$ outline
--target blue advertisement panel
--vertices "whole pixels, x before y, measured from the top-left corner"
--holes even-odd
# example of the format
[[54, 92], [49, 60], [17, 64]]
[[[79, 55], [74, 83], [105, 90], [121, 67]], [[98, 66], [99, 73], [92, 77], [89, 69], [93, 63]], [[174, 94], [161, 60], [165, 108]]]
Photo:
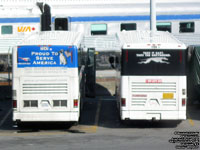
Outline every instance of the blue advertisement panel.
[[18, 68], [33, 67], [66, 67], [71, 68], [78, 67], [78, 56], [77, 47], [73, 46], [54, 46], [56, 45], [50, 46], [43, 45], [41, 46], [37, 46], [33, 45], [35, 46], [20, 46], [18, 47], [17, 58], [17, 64]]

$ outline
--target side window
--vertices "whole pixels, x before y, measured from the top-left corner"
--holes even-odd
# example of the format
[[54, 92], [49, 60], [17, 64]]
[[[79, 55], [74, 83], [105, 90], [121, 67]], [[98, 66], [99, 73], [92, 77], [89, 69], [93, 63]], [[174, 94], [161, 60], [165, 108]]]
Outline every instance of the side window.
[[126, 30], [127, 31], [136, 30], [136, 23], [122, 23], [121, 26], [121, 31]]
[[171, 32], [171, 23], [165, 22], [160, 22], [156, 24], [158, 32], [159, 31], [166, 31]]
[[91, 35], [106, 35], [107, 33], [107, 24], [92, 24], [91, 27]]
[[1, 26], [1, 34], [12, 34], [13, 32], [13, 27], [9, 25], [3, 25], [5, 26]]
[[55, 21], [55, 30], [63, 30], [67, 31], [68, 29], [68, 19], [66, 18], [56, 18]]
[[194, 32], [194, 28], [195, 28], [194, 22], [182, 22], [181, 24], [180, 22], [180, 27], [179, 32], [181, 33]]

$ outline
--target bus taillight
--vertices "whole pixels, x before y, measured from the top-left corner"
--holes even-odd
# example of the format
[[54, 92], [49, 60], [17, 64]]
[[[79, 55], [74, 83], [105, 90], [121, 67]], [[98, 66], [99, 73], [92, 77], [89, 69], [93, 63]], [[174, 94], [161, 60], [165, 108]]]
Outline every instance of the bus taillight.
[[185, 106], [186, 104], [186, 99], [184, 97], [182, 100], [182, 106]]
[[128, 62], [128, 50], [126, 50], [126, 62]]
[[78, 106], [78, 100], [76, 99], [74, 99], [74, 108], [77, 108]]
[[121, 106], [125, 106], [124, 107], [126, 106], [126, 99], [125, 98], [121, 98]]
[[17, 108], [17, 100], [13, 100], [13, 108]]

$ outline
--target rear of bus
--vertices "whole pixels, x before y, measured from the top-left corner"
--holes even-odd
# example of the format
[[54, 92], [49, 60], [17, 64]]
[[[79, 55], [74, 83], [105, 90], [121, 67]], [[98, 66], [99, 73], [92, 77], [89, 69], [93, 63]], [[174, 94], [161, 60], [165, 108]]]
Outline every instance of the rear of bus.
[[121, 64], [121, 78], [120, 93], [121, 97], [120, 102], [120, 114], [122, 120], [186, 120], [186, 100], [187, 96], [186, 81], [186, 46], [177, 46], [175, 49], [171, 48], [170, 49], [164, 48], [160, 49], [144, 48], [140, 48], [136, 49], [129, 47], [122, 49]]
[[13, 53], [13, 109], [13, 121], [18, 123], [23, 122], [78, 122], [80, 114], [79, 108], [80, 110], [79, 93], [79, 88], [78, 65], [78, 50], [77, 46], [57, 45], [21, 45], [14, 48]]

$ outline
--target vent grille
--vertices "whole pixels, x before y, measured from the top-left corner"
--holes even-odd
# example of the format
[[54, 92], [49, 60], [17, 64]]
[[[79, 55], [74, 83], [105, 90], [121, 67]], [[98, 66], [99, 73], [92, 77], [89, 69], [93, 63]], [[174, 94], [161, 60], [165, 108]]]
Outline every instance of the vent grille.
[[153, 83], [137, 82], [132, 82], [131, 85], [131, 89], [132, 93], [147, 93], [151, 92], [152, 94], [152, 92], [161, 93], [176, 93], [176, 82], [171, 82], [157, 83]]
[[56, 107], [67, 107], [67, 100], [53, 100], [53, 106]]
[[38, 101], [36, 100], [24, 100], [24, 107], [38, 107]]
[[[148, 98], [147, 95], [149, 95], [151, 93], [155, 94], [155, 99], [157, 99], [160, 101], [159, 104], [162, 108], [162, 106], [164, 107], [173, 106], [173, 107], [177, 106], [176, 93], [177, 85], [176, 87], [176, 82], [172, 82], [154, 83], [136, 82], [131, 82], [131, 91], [132, 95], [131, 100], [132, 98], [131, 105], [134, 106], [141, 106], [145, 107], [148, 102]], [[173, 99], [163, 99], [163, 93], [173, 93], [174, 97]], [[136, 96], [136, 97], [134, 96], [135, 94]], [[151, 96], [150, 99], [152, 98]]]
[[147, 98], [132, 98], [132, 106], [145, 106], [147, 101]]
[[29, 84], [25, 83], [27, 84], [23, 84], [22, 87], [23, 94], [68, 94], [68, 84], [66, 83], [45, 83]]

